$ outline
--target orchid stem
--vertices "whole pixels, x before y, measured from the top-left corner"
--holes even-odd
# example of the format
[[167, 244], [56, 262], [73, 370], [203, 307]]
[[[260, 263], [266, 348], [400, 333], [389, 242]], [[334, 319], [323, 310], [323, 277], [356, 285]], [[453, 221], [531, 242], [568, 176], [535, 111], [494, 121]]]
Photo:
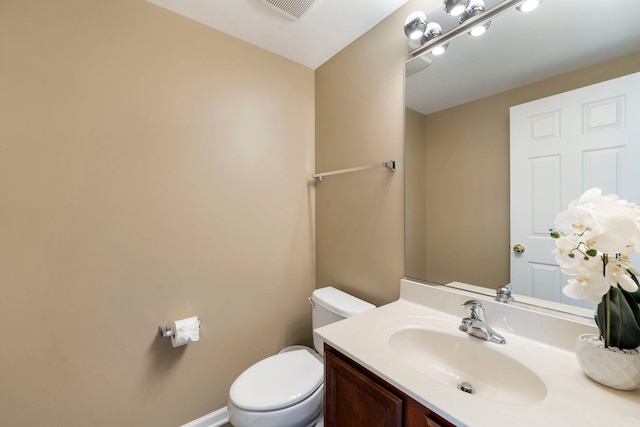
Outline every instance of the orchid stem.
[[605, 338], [604, 336], [605, 342], [605, 348], [608, 348], [610, 346], [611, 332], [611, 310], [610, 303], [611, 305], [610, 296], [610, 290], [605, 296], [605, 309], [606, 323]]

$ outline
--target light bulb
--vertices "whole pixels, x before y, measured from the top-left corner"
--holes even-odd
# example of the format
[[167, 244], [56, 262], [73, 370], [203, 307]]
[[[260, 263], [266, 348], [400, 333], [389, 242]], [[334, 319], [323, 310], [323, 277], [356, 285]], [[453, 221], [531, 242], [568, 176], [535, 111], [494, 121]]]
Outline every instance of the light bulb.
[[483, 24], [479, 25], [478, 25], [472, 28], [469, 32], [470, 35], [475, 37], [483, 35], [491, 25], [491, 21], [489, 21]]
[[438, 56], [444, 54], [448, 46], [448, 43], [443, 44], [445, 45], [440, 45], [434, 48], [431, 52], [434, 56]]
[[469, 3], [469, 0], [443, 0], [443, 7], [445, 11], [448, 15], [456, 17], [462, 14], [465, 10]]
[[518, 10], [522, 12], [529, 12], [537, 8], [540, 4], [542, 0], [526, 0], [526, 1], [521, 4], [521, 5], [517, 7]]
[[414, 11], [409, 15], [405, 21], [404, 29], [406, 36], [412, 40], [416, 40], [420, 38], [424, 33], [427, 24], [426, 20], [426, 16], [423, 12], [419, 11]]

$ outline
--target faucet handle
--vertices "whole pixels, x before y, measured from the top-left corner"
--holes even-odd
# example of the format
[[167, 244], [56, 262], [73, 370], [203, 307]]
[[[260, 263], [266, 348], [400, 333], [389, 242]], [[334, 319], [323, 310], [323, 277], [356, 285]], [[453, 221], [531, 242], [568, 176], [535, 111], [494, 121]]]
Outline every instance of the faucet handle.
[[470, 310], [470, 314], [469, 318], [472, 319], [484, 320], [484, 305], [480, 301], [474, 300], [468, 300], [461, 306], [464, 308]]

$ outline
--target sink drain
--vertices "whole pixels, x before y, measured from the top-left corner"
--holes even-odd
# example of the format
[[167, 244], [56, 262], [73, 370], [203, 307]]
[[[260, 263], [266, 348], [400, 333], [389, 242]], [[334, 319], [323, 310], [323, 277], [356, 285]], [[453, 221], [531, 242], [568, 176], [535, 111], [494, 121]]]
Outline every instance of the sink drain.
[[472, 385], [470, 383], [466, 382], [461, 382], [461, 383], [457, 385], [457, 388], [465, 393], [474, 394], [475, 392]]

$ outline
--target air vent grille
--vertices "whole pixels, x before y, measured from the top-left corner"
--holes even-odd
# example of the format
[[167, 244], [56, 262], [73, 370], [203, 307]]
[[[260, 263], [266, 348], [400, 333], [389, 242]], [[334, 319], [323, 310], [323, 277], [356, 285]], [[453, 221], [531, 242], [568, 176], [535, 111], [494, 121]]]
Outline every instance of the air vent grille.
[[285, 16], [293, 20], [298, 20], [302, 18], [316, 1], [317, 0], [260, 0], [265, 4]]

